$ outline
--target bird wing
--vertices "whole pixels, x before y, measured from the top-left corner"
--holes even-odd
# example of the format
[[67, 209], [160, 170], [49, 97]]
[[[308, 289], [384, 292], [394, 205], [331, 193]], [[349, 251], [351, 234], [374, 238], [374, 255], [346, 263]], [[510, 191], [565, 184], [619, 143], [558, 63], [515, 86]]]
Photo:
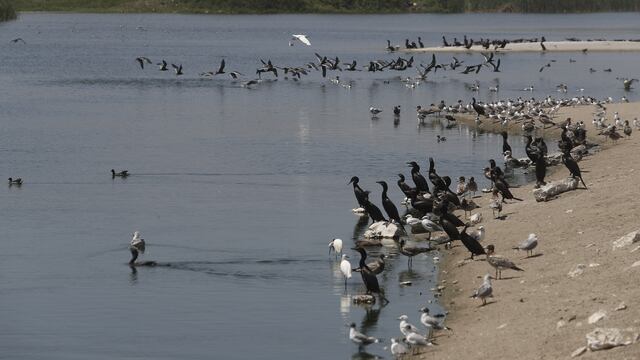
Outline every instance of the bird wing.
[[300, 34], [295, 34], [292, 36], [304, 44], [308, 46], [312, 45], [306, 36], [307, 35]]
[[223, 58], [220, 65], [220, 66], [217, 72], [218, 73], [223, 73], [224, 71], [225, 64], [225, 60]]

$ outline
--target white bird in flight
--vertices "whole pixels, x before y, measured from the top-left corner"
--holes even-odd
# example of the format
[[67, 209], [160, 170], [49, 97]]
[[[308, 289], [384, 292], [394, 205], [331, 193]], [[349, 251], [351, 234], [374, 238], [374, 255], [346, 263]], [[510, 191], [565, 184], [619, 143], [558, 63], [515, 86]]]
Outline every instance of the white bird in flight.
[[311, 44], [306, 35], [302, 34], [293, 34], [292, 37], [291, 41], [289, 42], [290, 46], [293, 46], [293, 41], [297, 40], [308, 46], [311, 46]]

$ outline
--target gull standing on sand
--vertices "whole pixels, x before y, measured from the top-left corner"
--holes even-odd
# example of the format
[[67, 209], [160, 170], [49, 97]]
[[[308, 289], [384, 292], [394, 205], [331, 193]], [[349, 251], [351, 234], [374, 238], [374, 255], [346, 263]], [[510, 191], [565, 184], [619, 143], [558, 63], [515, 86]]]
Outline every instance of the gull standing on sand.
[[342, 254], [343, 243], [341, 239], [337, 238], [334, 238], [329, 244], [329, 253], [330, 255], [332, 251], [335, 251], [336, 255], [336, 257], [340, 254]]
[[420, 320], [423, 325], [429, 329], [429, 337], [431, 337], [432, 330], [447, 330], [451, 331], [451, 329], [441, 324], [441, 322], [435, 317], [443, 317], [443, 315], [438, 315], [434, 316], [430, 316], [428, 307], [425, 307], [419, 310], [422, 314]]
[[399, 326], [401, 331], [403, 335], [407, 336], [410, 332], [419, 332], [419, 329], [415, 326], [407, 321], [408, 320], [408, 316], [406, 315], [402, 315], [397, 319], [400, 320]]
[[348, 260], [349, 257], [345, 254], [342, 255], [342, 260], [340, 264], [340, 269], [345, 281], [345, 291], [347, 287], [347, 280], [351, 278], [352, 274], [352, 268], [350, 263]]
[[492, 294], [492, 285], [490, 280], [491, 278], [489, 274], [486, 274], [483, 279], [483, 282], [481, 286], [477, 289], [475, 291], [471, 298], [478, 298], [482, 300], [482, 306], [486, 305], [486, 298], [489, 297], [493, 297]]
[[[523, 250], [527, 251], [527, 257], [533, 256], [533, 249], [537, 248], [538, 242], [538, 237], [533, 233], [531, 233], [526, 240], [525, 240], [516, 247], [513, 247], [513, 249], [518, 250]], [[529, 255], [529, 252], [531, 252], [531, 255]]]
[[496, 269], [496, 278], [501, 280], [501, 274], [502, 270], [509, 269], [519, 271], [525, 271], [520, 268], [511, 261], [503, 257], [494, 255], [495, 251], [494, 245], [488, 245], [486, 254], [487, 256], [487, 261], [490, 265]]
[[478, 242], [480, 242], [484, 239], [485, 235], [485, 230], [484, 226], [479, 226], [476, 230], [468, 234], [472, 237], [472, 238]]
[[433, 344], [429, 341], [428, 341], [426, 337], [416, 332], [410, 330], [410, 325], [405, 326], [405, 331], [407, 331], [405, 338], [408, 344], [409, 343], [412, 347], [427, 346], [432, 346]]
[[350, 327], [349, 338], [354, 343], [358, 344], [360, 350], [365, 346], [374, 343], [378, 343], [382, 341], [374, 337], [371, 337], [357, 331], [355, 323], [351, 323]]

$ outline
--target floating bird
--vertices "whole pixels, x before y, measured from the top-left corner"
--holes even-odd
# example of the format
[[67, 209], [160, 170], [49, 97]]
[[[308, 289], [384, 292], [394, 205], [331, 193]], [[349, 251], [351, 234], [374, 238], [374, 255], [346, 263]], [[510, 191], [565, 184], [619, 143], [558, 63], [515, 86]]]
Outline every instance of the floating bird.
[[138, 62], [142, 70], [143, 68], [144, 70], [144, 65], [145, 63], [152, 64], [151, 60], [149, 58], [145, 57], [137, 57], [135, 60]]
[[[512, 249], [518, 250], [522, 250], [527, 251], [527, 257], [533, 256], [533, 250], [537, 247], [538, 243], [538, 239], [536, 235], [533, 233], [531, 233], [526, 240], [525, 240], [517, 246]], [[531, 252], [531, 255], [529, 255], [529, 252]]]
[[355, 323], [351, 323], [350, 328], [349, 339], [360, 347], [358, 348], [361, 349], [365, 346], [371, 344], [378, 343], [382, 341], [374, 337], [370, 337], [364, 334], [357, 331]]
[[340, 265], [340, 270], [343, 275], [345, 283], [345, 291], [347, 287], [347, 280], [351, 278], [352, 276], [352, 268], [350, 263], [348, 259], [349, 259], [348, 255], [344, 254], [343, 253], [342, 258]]
[[439, 135], [436, 136], [437, 143], [444, 142], [447, 140], [446, 137]]
[[146, 249], [146, 245], [145, 240], [141, 238], [139, 230], [134, 232], [129, 247], [132, 257], [128, 264], [131, 266], [155, 266], [158, 264], [154, 261], [135, 262], [138, 258], [139, 254], [144, 254]]
[[471, 297], [472, 298], [478, 298], [482, 300], [482, 305], [486, 305], [486, 298], [488, 297], [492, 297], [492, 285], [490, 280], [491, 278], [489, 274], [486, 274], [483, 279], [483, 282], [481, 286], [477, 289], [475, 291]]
[[633, 78], [631, 79], [621, 79], [623, 82], [624, 90], [628, 91], [632, 89], [632, 85], [634, 81], [638, 81], [638, 79]]
[[[293, 34], [291, 40], [295, 41], [296, 40], [297, 40], [304, 44], [308, 46], [311, 46], [311, 44], [306, 35], [302, 34]], [[290, 41], [290, 45], [293, 46], [293, 42]]]
[[9, 185], [22, 185], [23, 182], [21, 178], [18, 178], [14, 179], [11, 177], [9, 177], [8, 180]]
[[496, 278], [501, 279], [501, 274], [502, 270], [509, 269], [519, 271], [525, 271], [520, 268], [511, 261], [505, 258], [498, 256], [494, 255], [495, 249], [494, 245], [488, 245], [486, 255], [487, 253], [487, 261], [491, 266], [495, 268], [496, 272]]
[[335, 251], [336, 256], [339, 256], [337, 255], [342, 254], [343, 242], [342, 240], [338, 238], [334, 238], [329, 244], [328, 246], [329, 248], [329, 253], [330, 255], [332, 251]]
[[16, 38], [14, 39], [13, 39], [9, 42], [16, 44], [14, 43], [23, 42], [21, 43], [26, 44], [26, 41], [21, 38]]
[[244, 76], [245, 75], [237, 71], [233, 71], [229, 73], [229, 75], [232, 79], [237, 80], [240, 76]]
[[119, 177], [125, 178], [129, 176], [128, 170], [123, 170], [119, 172], [117, 172], [113, 169], [111, 169], [111, 172], [112, 178]]
[[378, 114], [382, 112], [383, 110], [379, 108], [374, 107], [370, 107], [369, 110], [372, 116], [372, 118], [376, 118]]

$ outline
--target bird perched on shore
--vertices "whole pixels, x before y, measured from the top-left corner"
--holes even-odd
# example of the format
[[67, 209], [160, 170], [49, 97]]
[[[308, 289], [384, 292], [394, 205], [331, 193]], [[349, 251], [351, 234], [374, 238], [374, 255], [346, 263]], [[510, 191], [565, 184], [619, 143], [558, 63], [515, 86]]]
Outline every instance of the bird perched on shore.
[[408, 353], [408, 350], [406, 346], [400, 342], [395, 338], [391, 338], [391, 343], [390, 350], [393, 356], [397, 358], [399, 358]]
[[466, 180], [464, 176], [460, 176], [458, 179], [458, 183], [456, 189], [456, 195], [460, 196], [464, 194], [467, 190]]
[[408, 332], [405, 336], [406, 341], [413, 347], [430, 346], [434, 345], [426, 338], [426, 337], [414, 331], [412, 331], [407, 327], [404, 329], [408, 331]]
[[451, 329], [443, 325], [437, 317], [444, 317], [444, 315], [439, 315], [431, 316], [430, 311], [428, 307], [424, 307], [419, 310], [422, 314], [420, 320], [423, 325], [429, 329], [428, 337], [430, 338], [432, 330], [446, 330], [451, 331]]
[[367, 196], [365, 192], [359, 185], [359, 179], [357, 176], [353, 176], [350, 180], [348, 184], [353, 184], [354, 195], [355, 195], [357, 201], [359, 206], [363, 208], [365, 208]]
[[501, 280], [501, 274], [502, 270], [509, 269], [519, 271], [525, 271], [520, 268], [511, 261], [503, 257], [494, 255], [495, 251], [494, 245], [488, 245], [486, 255], [487, 253], [487, 261], [491, 266], [495, 268], [496, 272], [496, 278]]
[[420, 193], [430, 193], [428, 184], [425, 178], [420, 172], [420, 167], [415, 161], [407, 162], [407, 164], [412, 168], [411, 171], [412, 178], [416, 187], [417, 191]]
[[492, 209], [494, 218], [496, 218], [496, 210], [498, 214], [499, 217], [502, 210], [502, 200], [501, 202], [498, 195], [499, 193], [497, 189], [493, 189], [492, 194], [492, 199], [491, 199], [488, 207]]
[[401, 331], [403, 335], [407, 335], [411, 332], [418, 332], [420, 331], [417, 327], [412, 324], [408, 322], [408, 316], [406, 315], [402, 315], [397, 319], [400, 320], [399, 326]]
[[486, 305], [486, 298], [490, 297], [494, 297], [492, 295], [492, 290], [491, 277], [489, 274], [485, 274], [483, 278], [483, 282], [479, 288], [475, 290], [471, 298], [477, 298], [481, 300], [482, 300], [482, 306]]
[[474, 197], [476, 192], [478, 191], [478, 187], [474, 177], [470, 177], [467, 186], [467, 191], [472, 194], [472, 197]]
[[486, 253], [485, 250], [479, 242], [473, 237], [466, 233], [468, 226], [469, 225], [465, 225], [463, 229], [460, 233], [460, 239], [463, 244], [471, 254], [470, 258], [472, 261], [475, 255], [481, 255]]
[[350, 326], [349, 339], [353, 342], [358, 345], [360, 350], [365, 346], [375, 343], [381, 342], [381, 340], [377, 338], [368, 336], [364, 334], [357, 331], [355, 323], [351, 323]]
[[570, 172], [571, 177], [575, 179], [576, 177], [579, 178], [586, 190], [588, 188], [587, 187], [581, 175], [581, 171], [577, 163], [573, 158], [570, 153], [570, 149], [565, 149], [565, 150], [562, 155], [562, 161], [567, 168]]
[[[533, 233], [531, 233], [526, 240], [525, 240], [517, 246], [512, 248], [515, 250], [523, 250], [527, 252], [527, 257], [533, 256], [533, 250], [537, 247], [538, 243], [538, 237]], [[529, 252], [531, 252], [531, 255], [529, 255]]]
[[384, 181], [377, 181], [376, 183], [380, 184], [383, 189], [381, 197], [382, 197], [382, 201], [383, 207], [388, 215], [390, 220], [395, 221], [401, 231], [405, 231], [402, 226], [403, 222], [394, 203], [390, 199], [387, 195], [388, 187], [387, 183]]
[[381, 299], [387, 302], [389, 302], [384, 295], [384, 291], [380, 287], [376, 275], [370, 267], [366, 263], [367, 254], [364, 248], [356, 247], [351, 249], [358, 251], [360, 254], [359, 267], [354, 271], [360, 272], [363, 282], [367, 290], [367, 294], [375, 293], [378, 294]]

